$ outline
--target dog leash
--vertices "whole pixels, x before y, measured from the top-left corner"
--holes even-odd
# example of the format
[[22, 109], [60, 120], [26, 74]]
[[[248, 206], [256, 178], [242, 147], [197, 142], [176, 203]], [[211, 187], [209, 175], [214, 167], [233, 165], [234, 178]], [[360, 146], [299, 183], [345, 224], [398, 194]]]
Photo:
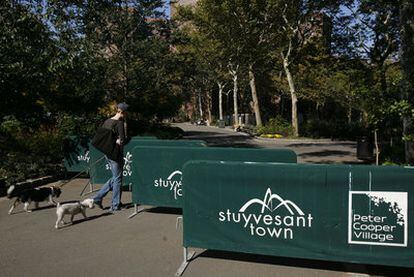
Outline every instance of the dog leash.
[[86, 168], [86, 169], [78, 173], [74, 176], [68, 180], [63, 182], [57, 186], [60, 187], [58, 188], [62, 188], [65, 185], [69, 183], [80, 176], [81, 175], [86, 172], [90, 171], [91, 167], [95, 165], [106, 157], [105, 156], [104, 154], [102, 157], [97, 160], [92, 164]]

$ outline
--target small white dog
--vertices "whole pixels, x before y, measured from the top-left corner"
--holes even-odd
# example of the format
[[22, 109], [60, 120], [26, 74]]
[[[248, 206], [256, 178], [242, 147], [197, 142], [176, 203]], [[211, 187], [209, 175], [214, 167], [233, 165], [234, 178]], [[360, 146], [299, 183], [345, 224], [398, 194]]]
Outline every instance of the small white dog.
[[94, 208], [94, 203], [93, 199], [86, 199], [82, 201], [72, 202], [62, 204], [58, 203], [56, 212], [57, 216], [57, 220], [55, 226], [56, 229], [60, 228], [59, 227], [59, 223], [66, 224], [63, 220], [64, 214], [68, 214], [72, 215], [70, 220], [72, 224], [73, 220], [73, 219], [76, 214], [81, 213], [85, 217], [83, 218], [87, 218], [85, 211], [86, 211], [86, 208]]

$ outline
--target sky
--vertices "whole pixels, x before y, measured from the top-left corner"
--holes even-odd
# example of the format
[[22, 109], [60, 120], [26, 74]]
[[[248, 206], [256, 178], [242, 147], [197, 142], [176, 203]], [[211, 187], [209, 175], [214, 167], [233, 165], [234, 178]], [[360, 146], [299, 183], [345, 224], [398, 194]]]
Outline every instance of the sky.
[[165, 9], [167, 17], [170, 18], [170, 1], [167, 0], [165, 4]]

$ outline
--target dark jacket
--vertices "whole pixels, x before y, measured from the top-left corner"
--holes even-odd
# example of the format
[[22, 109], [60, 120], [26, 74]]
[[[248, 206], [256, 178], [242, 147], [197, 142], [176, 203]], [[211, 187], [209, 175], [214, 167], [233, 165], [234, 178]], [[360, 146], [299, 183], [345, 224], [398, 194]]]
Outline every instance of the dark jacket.
[[[102, 125], [102, 126], [98, 128], [95, 135], [92, 140], [92, 145], [104, 154], [110, 159], [118, 162], [122, 162], [123, 158], [123, 148], [122, 144], [125, 140], [125, 134], [124, 125], [122, 120], [107, 119]], [[116, 141], [119, 138], [121, 141], [121, 145], [117, 144]]]

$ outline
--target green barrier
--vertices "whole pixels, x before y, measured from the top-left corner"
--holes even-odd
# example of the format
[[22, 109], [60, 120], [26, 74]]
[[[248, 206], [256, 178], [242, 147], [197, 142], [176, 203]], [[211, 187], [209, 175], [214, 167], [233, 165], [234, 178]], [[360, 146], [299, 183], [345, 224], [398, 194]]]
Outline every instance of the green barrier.
[[138, 140], [155, 140], [159, 139], [155, 136], [133, 136], [135, 137], [131, 137], [131, 141]]
[[[132, 151], [135, 147], [140, 146], [161, 146], [198, 147], [202, 147], [207, 146], [205, 142], [201, 140], [162, 140], [142, 139], [135, 136], [129, 143], [125, 145], [124, 150], [124, 157], [123, 180], [123, 186], [129, 188], [133, 183], [134, 171], [133, 167], [134, 157], [138, 157]], [[109, 165], [106, 163], [106, 159], [101, 159], [103, 156], [103, 154], [92, 146], [91, 147], [91, 162], [94, 163], [98, 161], [91, 169], [90, 180], [91, 184], [104, 184], [111, 176]]]
[[184, 199], [183, 212], [184, 248], [191, 247], [279, 256], [354, 263], [409, 267], [414, 267], [414, 208], [413, 201], [408, 202], [414, 195], [414, 169], [396, 167], [309, 165], [224, 163], [204, 161], [194, 161], [186, 164], [183, 169]]
[[135, 147], [132, 152], [135, 157], [139, 157], [139, 161], [133, 166], [136, 173], [133, 178], [132, 199], [133, 203], [140, 204], [167, 207], [182, 207], [182, 193], [181, 182], [182, 168], [185, 163], [191, 160], [214, 160], [235, 161], [268, 162], [274, 162], [297, 163], [297, 156], [293, 151], [285, 149], [265, 149], [243, 148], [221, 148], [217, 147], [199, 148], [191, 148], [187, 147], [183, 148], [171, 147], [145, 147]]
[[[81, 172], [87, 170], [89, 166], [90, 158], [91, 160], [90, 153], [91, 146], [90, 143], [90, 138], [87, 137], [69, 136], [64, 139], [63, 151], [64, 153], [64, 166], [68, 172]], [[150, 140], [157, 140], [156, 136], [135, 136], [131, 138], [131, 141]]]
[[68, 172], [81, 172], [88, 169], [88, 165], [90, 160], [90, 151], [89, 153], [90, 145], [90, 139], [86, 137], [69, 136], [64, 139], [63, 147], [64, 159], [64, 166]]

